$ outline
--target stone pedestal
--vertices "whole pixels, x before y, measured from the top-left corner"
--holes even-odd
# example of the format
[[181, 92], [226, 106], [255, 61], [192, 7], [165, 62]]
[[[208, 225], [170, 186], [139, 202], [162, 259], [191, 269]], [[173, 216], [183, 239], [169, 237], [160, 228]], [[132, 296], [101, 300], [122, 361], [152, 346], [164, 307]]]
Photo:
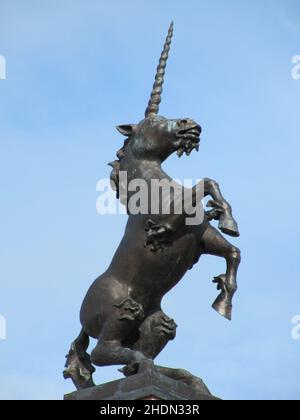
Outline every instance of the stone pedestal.
[[180, 380], [173, 379], [159, 372], [153, 364], [149, 363], [143, 363], [140, 368], [138, 373], [129, 377], [71, 393], [64, 396], [64, 400], [199, 400], [220, 400], [211, 394], [203, 382], [199, 379], [197, 386], [190, 385]]

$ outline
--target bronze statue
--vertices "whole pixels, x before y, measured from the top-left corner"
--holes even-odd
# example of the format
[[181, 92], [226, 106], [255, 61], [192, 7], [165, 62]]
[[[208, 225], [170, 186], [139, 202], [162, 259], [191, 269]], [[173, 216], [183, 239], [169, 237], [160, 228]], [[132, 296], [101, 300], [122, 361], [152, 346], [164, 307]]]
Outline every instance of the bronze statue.
[[[225, 258], [227, 265], [226, 273], [213, 278], [220, 292], [212, 307], [226, 318], [231, 320], [232, 298], [237, 288], [236, 277], [240, 259], [240, 251], [226, 240], [209, 222], [214, 219], [219, 221], [219, 229], [224, 233], [235, 237], [239, 236], [237, 224], [232, 215], [231, 206], [225, 201], [216, 182], [210, 179], [204, 178], [204, 196], [211, 196], [212, 200], [207, 205], [213, 209], [204, 213], [204, 218], [200, 224], [188, 226], [185, 222], [185, 214], [150, 214], [133, 214], [128, 210], [128, 220], [124, 236], [107, 271], [95, 280], [88, 291], [81, 308], [80, 317], [82, 328], [80, 335], [71, 346], [64, 373], [65, 377], [71, 377], [78, 389], [93, 386], [92, 374], [96, 368], [92, 366], [124, 365], [123, 371], [125, 375], [131, 375], [137, 372], [140, 363], [146, 359], [154, 360], [170, 340], [174, 340], [177, 324], [162, 311], [161, 302], [164, 295], [180, 281], [185, 274], [199, 259], [202, 254], [209, 254]], [[175, 151], [180, 156], [185, 152], [188, 156], [194, 148], [198, 151], [201, 129], [198, 123], [188, 118], [180, 119], [167, 119], [158, 115], [164, 77], [173, 31], [172, 22], [160, 59], [150, 100], [143, 120], [137, 124], [122, 125], [117, 127], [118, 131], [126, 137], [124, 145], [117, 154], [118, 159], [112, 163], [113, 169], [111, 175], [118, 197], [120, 192], [119, 177], [120, 171], [127, 173], [128, 182], [135, 178], [142, 178], [149, 185], [152, 179], [165, 180], [172, 180], [161, 168], [161, 164]], [[89, 336], [99, 341], [89, 357], [86, 351], [89, 343]], [[191, 194], [195, 201], [196, 186]], [[195, 204], [202, 206], [201, 202]]]

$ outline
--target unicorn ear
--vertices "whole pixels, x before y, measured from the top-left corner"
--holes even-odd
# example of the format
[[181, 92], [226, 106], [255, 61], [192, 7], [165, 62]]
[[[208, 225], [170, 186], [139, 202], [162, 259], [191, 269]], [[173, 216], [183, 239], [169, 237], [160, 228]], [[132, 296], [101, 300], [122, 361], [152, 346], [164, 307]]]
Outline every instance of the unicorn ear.
[[126, 125], [120, 125], [115, 128], [123, 135], [127, 137], [130, 137], [132, 134], [134, 130], [135, 125], [133, 124], [130, 124]]

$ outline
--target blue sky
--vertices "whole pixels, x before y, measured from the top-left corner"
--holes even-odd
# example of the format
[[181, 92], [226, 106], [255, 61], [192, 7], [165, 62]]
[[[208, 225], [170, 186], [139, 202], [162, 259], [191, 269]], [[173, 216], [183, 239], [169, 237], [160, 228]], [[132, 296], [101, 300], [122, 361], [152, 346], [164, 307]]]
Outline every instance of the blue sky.
[[[165, 298], [163, 306], [166, 313], [174, 318], [179, 326], [176, 340], [169, 344], [157, 360], [160, 364], [188, 369], [203, 379], [214, 394], [226, 399], [300, 399], [300, 342], [291, 338], [291, 318], [300, 313], [299, 256], [300, 243], [299, 154], [300, 81], [291, 77], [292, 57], [300, 54], [300, 4], [298, 0], [186, 0], [36, 1], [0, 0], [0, 52], [7, 60], [7, 80], [0, 80], [0, 142], [1, 224], [0, 247], [0, 313], [7, 319], [7, 340], [0, 342], [0, 399], [61, 399], [63, 394], [73, 390], [73, 384], [62, 379], [64, 356], [80, 328], [78, 313], [83, 298], [91, 282], [106, 269], [123, 233], [126, 216], [101, 216], [96, 213], [96, 182], [110, 173], [107, 166], [124, 140], [114, 129], [117, 124], [137, 122], [142, 119], [153, 81], [156, 66], [169, 23], [175, 20], [175, 33], [168, 65], [161, 112], [166, 117], [192, 117], [202, 125], [203, 131], [200, 153], [180, 160], [174, 156], [164, 166], [173, 177], [198, 179], [206, 176], [218, 180], [226, 197], [231, 203], [240, 226], [241, 238], [232, 241], [241, 248], [243, 260], [239, 274], [239, 290], [236, 296], [233, 323], [228, 323], [210, 308], [217, 293], [211, 279], [225, 270], [222, 259], [205, 256]], [[101, 383], [121, 377], [116, 367], [97, 369], [96, 382]]]

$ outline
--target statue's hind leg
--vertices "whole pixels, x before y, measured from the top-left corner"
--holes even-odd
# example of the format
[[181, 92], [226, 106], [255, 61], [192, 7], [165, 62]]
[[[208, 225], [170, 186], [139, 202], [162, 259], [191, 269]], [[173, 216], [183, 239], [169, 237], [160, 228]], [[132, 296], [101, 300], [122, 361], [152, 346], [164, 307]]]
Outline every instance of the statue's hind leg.
[[111, 311], [107, 316], [97, 345], [91, 354], [91, 360], [93, 364], [97, 366], [120, 365], [132, 366], [137, 371], [139, 364], [142, 360], [147, 359], [147, 357], [139, 351], [128, 348], [124, 344], [129, 336], [133, 336], [138, 334], [138, 329], [144, 317], [142, 305], [139, 304], [129, 297], [118, 304], [113, 305]]
[[132, 347], [132, 348], [141, 352], [149, 358], [153, 360], [163, 349], [169, 341], [174, 339], [176, 335], [176, 330], [177, 326], [174, 320], [170, 318], [160, 309], [148, 316], [141, 325], [139, 329], [139, 337]]
[[214, 282], [218, 284], [218, 288], [221, 292], [213, 304], [213, 308], [224, 317], [231, 320], [232, 306], [232, 298], [237, 289], [237, 284], [236, 280], [237, 272], [241, 259], [240, 254], [240, 250], [236, 247], [228, 242], [215, 228], [209, 225], [202, 237], [201, 243], [202, 253], [205, 254], [209, 254], [225, 258], [227, 265], [226, 273], [215, 277]]
[[[146, 318], [140, 328], [140, 337], [134, 345], [133, 348], [142, 352], [153, 360], [163, 349], [169, 341], [175, 338], [177, 326], [173, 319], [169, 318], [162, 310], [158, 310]], [[170, 368], [155, 365], [155, 369], [164, 375], [171, 378], [182, 382], [198, 390], [203, 394], [204, 393], [211, 394], [201, 379], [196, 377], [187, 371], [182, 369]], [[130, 372], [125, 367], [124, 374], [129, 376]]]

